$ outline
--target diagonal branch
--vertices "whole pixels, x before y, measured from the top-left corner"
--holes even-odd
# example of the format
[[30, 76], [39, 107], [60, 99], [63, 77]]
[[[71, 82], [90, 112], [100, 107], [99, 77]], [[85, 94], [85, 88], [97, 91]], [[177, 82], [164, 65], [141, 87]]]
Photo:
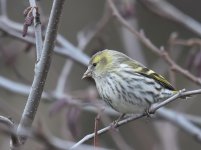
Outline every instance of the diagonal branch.
[[[67, 150], [75, 143], [73, 142], [64, 140], [54, 136], [50, 134], [46, 134], [43, 130], [41, 132], [41, 129], [23, 129], [21, 133], [19, 134], [21, 135], [29, 137], [29, 138], [42, 144], [45, 148], [45, 149], [58, 150]], [[16, 129], [15, 131], [12, 127], [11, 129], [5, 128], [0, 127], [0, 133], [5, 135], [14, 136], [17, 138], [17, 136]], [[109, 150], [105, 148], [97, 147], [95, 148], [89, 145], [87, 145], [83, 144], [76, 149], [79, 150]], [[8, 118], [1, 116], [0, 117], [0, 123], [2, 122], [6, 124], [10, 124], [9, 121], [7, 121]], [[12, 126], [12, 123], [11, 124]]]
[[[194, 125], [190, 122], [181, 114], [170, 110], [166, 111], [165, 107], [164, 109], [163, 107], [162, 113], [161, 110], [157, 110], [170, 102], [174, 101], [179, 98], [182, 98], [188, 96], [194, 95], [201, 94], [201, 89], [197, 89], [199, 90], [186, 91], [185, 93], [184, 90], [182, 90], [177, 94], [160, 103], [157, 103], [150, 106], [149, 111], [151, 113], [155, 113], [164, 118], [174, 123], [180, 127], [185, 131], [194, 137], [196, 137], [196, 140], [200, 142], [201, 144], [201, 130]], [[130, 122], [141, 118], [148, 115], [146, 114], [148, 113], [143, 113], [141, 114], [136, 114], [129, 117], [118, 122], [116, 126], [115, 127], [117, 128], [122, 126]], [[95, 137], [95, 133], [94, 133], [86, 135], [83, 139], [82, 139], [70, 148], [73, 149], [80, 145], [81, 144]], [[97, 134], [100, 135], [105, 133], [110, 130], [112, 126], [110, 125], [98, 131]], [[176, 117], [171, 117], [172, 115], [173, 113], [175, 116]], [[192, 126], [192, 130], [191, 131], [189, 126]], [[181, 119], [179, 121], [177, 118], [177, 117]], [[172, 114], [169, 113], [171, 112]], [[166, 113], [167, 111], [167, 115]]]
[[[59, 35], [57, 36], [57, 40], [58, 44], [55, 47], [54, 51], [55, 53], [65, 57], [69, 57], [74, 60], [82, 64], [87, 65], [89, 61], [89, 57], [85, 54], [82, 52], [71, 43], [63, 38], [61, 35]], [[4, 32], [10, 36], [22, 41], [35, 45], [35, 38], [32, 36], [33, 30], [29, 29], [29, 33], [26, 36], [26, 38], [22, 37], [22, 31], [21, 31], [23, 27], [22, 24], [15, 22], [7, 18], [0, 16], [0, 30]]]
[[197, 21], [191, 17], [187, 15], [169, 3], [165, 0], [141, 0], [137, 2], [139, 2], [146, 6], [149, 10], [158, 15], [164, 18], [166, 18], [173, 21], [178, 23], [182, 25], [188, 29], [189, 29], [196, 34], [200, 36], [201, 36], [201, 24]]
[[[0, 123], [1, 123], [7, 126], [9, 130], [15, 130], [15, 125], [13, 121], [9, 118], [2, 116], [0, 116]], [[19, 144], [19, 140], [16, 134], [11, 133], [10, 136], [11, 134], [11, 141], [10, 139], [11, 145], [18, 145]]]
[[126, 28], [132, 33], [146, 46], [152, 51], [156, 54], [163, 58], [169, 64], [173, 70], [180, 73], [190, 80], [199, 85], [201, 85], [201, 79], [197, 77], [192, 74], [187, 70], [186, 70], [181, 67], [173, 60], [171, 58], [167, 52], [163, 49], [160, 49], [155, 46], [144, 34], [143, 32], [138, 32], [131, 26], [128, 23], [120, 14], [115, 6], [113, 2], [113, 0], [108, 0], [108, 4], [112, 11], [114, 16], [119, 23]]

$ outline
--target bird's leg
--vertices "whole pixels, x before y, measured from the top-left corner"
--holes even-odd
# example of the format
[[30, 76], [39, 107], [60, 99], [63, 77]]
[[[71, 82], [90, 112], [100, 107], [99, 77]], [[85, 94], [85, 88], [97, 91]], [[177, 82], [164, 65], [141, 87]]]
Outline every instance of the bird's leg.
[[145, 115], [149, 118], [153, 118], [154, 114], [153, 112], [150, 112], [150, 107], [148, 107], [147, 109], [146, 107], [144, 114], [145, 112]]
[[122, 114], [115, 120], [113, 122], [111, 126], [113, 127], [111, 128], [115, 128], [119, 121], [123, 118], [124, 118], [125, 114], [124, 113]]
[[145, 113], [147, 117], [151, 117], [150, 110], [149, 112], [149, 107], [145, 109]]

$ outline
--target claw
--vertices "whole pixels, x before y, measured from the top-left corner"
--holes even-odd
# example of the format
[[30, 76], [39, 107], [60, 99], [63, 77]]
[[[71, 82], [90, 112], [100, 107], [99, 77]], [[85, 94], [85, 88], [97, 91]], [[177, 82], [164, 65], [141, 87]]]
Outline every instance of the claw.
[[147, 108], [146, 110], [145, 108], [145, 113], [148, 118], [151, 118], [151, 115], [149, 111], [149, 108]]
[[111, 128], [116, 128], [116, 127], [118, 123], [125, 115], [126, 114], [121, 114], [118, 118], [118, 119], [113, 121], [111, 125]]
[[154, 114], [150, 112], [150, 110], [149, 109], [151, 108], [146, 108], [145, 111], [145, 115], [146, 113], [147, 118], [153, 118], [153, 116]]

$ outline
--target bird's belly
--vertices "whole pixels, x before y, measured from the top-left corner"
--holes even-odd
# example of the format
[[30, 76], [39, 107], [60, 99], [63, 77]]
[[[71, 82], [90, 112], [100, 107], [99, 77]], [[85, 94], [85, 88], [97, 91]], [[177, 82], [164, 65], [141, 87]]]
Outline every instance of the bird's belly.
[[[145, 111], [145, 109], [149, 107], [149, 103], [147, 103], [143, 101], [132, 96], [129, 98], [127, 95], [126, 97], [121, 94], [117, 93], [118, 92], [113, 93], [109, 93], [105, 92], [105, 94], [100, 93], [101, 96], [104, 101], [111, 107], [115, 110], [121, 113], [141, 113]], [[107, 89], [108, 88], [106, 86], [105, 89]], [[107, 91], [109, 90], [105, 90]]]
[[[172, 95], [172, 91], [167, 90], [163, 88], [160, 84], [154, 82], [154, 80], [139, 75], [135, 77], [135, 79], [128, 77], [124, 79], [121, 78], [114, 74], [110, 74], [110, 77], [106, 77], [104, 80], [99, 80], [98, 82], [96, 81], [97, 88], [100, 95], [103, 100], [110, 106], [115, 110], [122, 113], [141, 113], [145, 111], [151, 104], [161, 101], [167, 98]], [[112, 75], [113, 78], [111, 78]]]
[[131, 113], [141, 113], [145, 111], [145, 109], [146, 109], [150, 106], [148, 105], [140, 105], [128, 102], [124, 100], [115, 99], [113, 100], [111, 99], [112, 104], [109, 106], [114, 107], [112, 108], [119, 112], [128, 114]]

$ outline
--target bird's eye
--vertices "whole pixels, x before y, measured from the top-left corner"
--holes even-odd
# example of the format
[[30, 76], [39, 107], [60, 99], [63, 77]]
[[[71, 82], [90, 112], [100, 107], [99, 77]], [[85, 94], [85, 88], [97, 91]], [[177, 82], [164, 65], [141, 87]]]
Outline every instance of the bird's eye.
[[91, 64], [95, 67], [97, 64], [98, 63], [95, 63]]

